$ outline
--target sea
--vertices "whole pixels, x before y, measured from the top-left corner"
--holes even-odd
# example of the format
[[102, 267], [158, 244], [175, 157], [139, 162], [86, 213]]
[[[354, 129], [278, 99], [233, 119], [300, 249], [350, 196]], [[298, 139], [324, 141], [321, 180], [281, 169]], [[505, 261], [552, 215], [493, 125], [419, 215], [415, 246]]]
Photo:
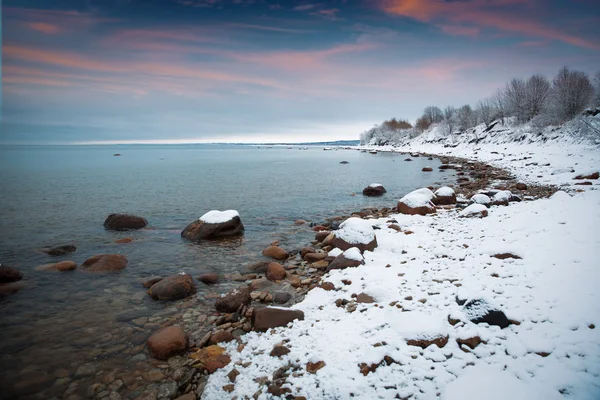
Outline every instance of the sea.
[[[16, 293], [0, 299], [0, 399], [25, 398], [67, 398], [69, 393], [84, 393], [108, 371], [140, 371], [140, 377], [156, 366], [144, 346], [145, 338], [159, 327], [174, 321], [197, 303], [153, 301], [139, 282], [150, 276], [169, 276], [183, 271], [195, 277], [205, 272], [215, 272], [223, 276], [244, 270], [246, 264], [263, 259], [260, 251], [276, 240], [287, 250], [298, 250], [315, 239], [310, 224], [317, 224], [330, 217], [347, 215], [367, 207], [393, 207], [401, 196], [417, 188], [452, 181], [453, 172], [438, 170], [439, 160], [394, 153], [371, 154], [353, 149], [325, 149], [320, 146], [195, 145], [115, 145], [33, 146], [0, 147], [0, 262], [18, 269], [24, 274], [24, 287]], [[191, 243], [181, 238], [180, 231], [209, 210], [238, 210], [245, 227], [244, 238], [232, 241]], [[93, 274], [79, 271], [53, 272], [35, 270], [37, 266], [70, 259], [80, 264], [90, 256], [106, 253], [123, 253], [129, 260], [127, 268], [117, 273]], [[103, 222], [110, 213], [129, 213], [147, 218], [149, 226], [139, 231], [117, 232], [104, 230]], [[39, 249], [67, 244], [75, 244], [77, 251], [61, 257], [50, 257]], [[206, 299], [206, 293], [225, 293], [234, 283], [208, 287], [198, 282], [197, 299]], [[381, 183], [388, 192], [379, 198], [363, 197], [362, 190], [371, 183]], [[122, 398], [133, 398], [148, 386], [135, 382], [121, 390]], [[132, 242], [118, 245], [115, 241], [125, 237], [133, 238]], [[424, 166], [433, 166], [433, 172], [421, 172]], [[210, 301], [205, 301], [206, 313], [210, 313]], [[294, 224], [299, 218], [308, 222], [303, 225]]]

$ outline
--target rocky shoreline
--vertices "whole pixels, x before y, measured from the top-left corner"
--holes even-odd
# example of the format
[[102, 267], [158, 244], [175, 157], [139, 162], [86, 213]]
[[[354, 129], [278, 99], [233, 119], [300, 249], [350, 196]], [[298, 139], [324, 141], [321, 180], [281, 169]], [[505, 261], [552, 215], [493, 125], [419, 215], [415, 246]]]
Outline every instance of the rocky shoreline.
[[[219, 343], [235, 341], [242, 347], [241, 336], [253, 330], [265, 330], [272, 326], [281, 326], [292, 320], [285, 316], [267, 314], [257, 325], [256, 311], [270, 305], [289, 307], [302, 301], [308, 292], [317, 287], [331, 291], [335, 287], [329, 282], [323, 282], [322, 278], [328, 271], [335, 258], [328, 254], [335, 246], [330, 235], [345, 220], [352, 217], [364, 219], [387, 218], [398, 211], [396, 206], [379, 208], [367, 208], [351, 214], [331, 217], [319, 224], [310, 224], [315, 233], [315, 238], [309, 246], [287, 252], [278, 246], [277, 241], [263, 251], [263, 255], [273, 261], [260, 261], [246, 266], [244, 272], [223, 276], [198, 276], [198, 280], [206, 284], [239, 282], [239, 286], [223, 298], [215, 291], [207, 294], [201, 299], [191, 296], [193, 281], [184, 284], [188, 289], [173, 298], [186, 298], [174, 305], [182, 314], [165, 320], [156, 320], [157, 326], [169, 327], [180, 326], [180, 330], [171, 329], [154, 340], [150, 339], [148, 345], [156, 358], [143, 357], [145, 362], [153, 364], [156, 368], [145, 371], [125, 371], [121, 374], [110, 373], [98, 375], [102, 379], [84, 388], [72, 381], [62, 398], [72, 399], [91, 398], [116, 400], [121, 398], [144, 399], [178, 398], [187, 400], [201, 397], [210, 373], [229, 364], [229, 358]], [[515, 201], [547, 197], [557, 191], [556, 187], [529, 185], [519, 182], [506, 171], [482, 163], [454, 157], [444, 157], [441, 170], [453, 169], [458, 177], [454, 188], [458, 197], [467, 198], [478, 192], [492, 189], [507, 190], [517, 194]], [[99, 372], [91, 362], [78, 367], [76, 376], [93, 376]], [[281, 385], [267, 380], [264, 384], [272, 395], [284, 394]], [[226, 391], [235, 389], [235, 367], [231, 373], [231, 387], [222, 388]], [[146, 346], [143, 338], [136, 346], [137, 351], [143, 351]], [[433, 155], [412, 153], [411, 157], [436, 157]], [[70, 379], [62, 371], [57, 380]], [[150, 289], [161, 280], [145, 283]], [[454, 205], [437, 205], [442, 209], [454, 208]], [[459, 202], [458, 207], [466, 206], [466, 202]], [[395, 229], [393, 221], [390, 221], [390, 228]], [[174, 278], [179, 281], [186, 277]], [[297, 221], [301, 226], [305, 221]], [[140, 226], [146, 223], [137, 221]], [[403, 230], [396, 225], [398, 232]]]

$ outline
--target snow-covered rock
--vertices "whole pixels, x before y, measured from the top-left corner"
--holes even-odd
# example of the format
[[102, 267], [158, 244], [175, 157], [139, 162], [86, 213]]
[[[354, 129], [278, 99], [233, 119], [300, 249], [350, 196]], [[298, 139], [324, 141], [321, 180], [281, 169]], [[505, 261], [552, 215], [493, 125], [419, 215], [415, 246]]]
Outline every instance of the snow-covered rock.
[[486, 206], [490, 206], [491, 204], [491, 200], [487, 195], [479, 193], [476, 193], [478, 194], [474, 194], [470, 199], [470, 203], [471, 202], [475, 204], [481, 204]]
[[386, 189], [382, 185], [377, 183], [374, 183], [370, 185], [363, 189], [363, 195], [371, 197], [381, 196], [386, 193]]
[[359, 249], [355, 247], [352, 247], [337, 256], [329, 265], [326, 272], [337, 269], [343, 269], [351, 267], [356, 267], [364, 263], [364, 258]]
[[436, 199], [436, 195], [430, 190], [426, 188], [422, 188], [409, 193], [400, 199], [397, 205], [397, 208], [400, 213], [410, 215], [424, 215], [431, 214], [436, 212], [435, 206], [432, 200]]
[[437, 205], [449, 205], [456, 204], [457, 202], [455, 191], [449, 187], [441, 187], [435, 191], [435, 195], [434, 202]]
[[492, 205], [503, 205], [507, 206], [511, 200], [512, 196], [511, 192], [507, 190], [501, 190], [503, 191], [498, 191], [492, 198]]
[[488, 213], [488, 211], [487, 207], [482, 204], [479, 204], [475, 203], [470, 205], [461, 211], [459, 214], [460, 217], [476, 218], [480, 218], [487, 217]]
[[195, 241], [206, 239], [216, 239], [243, 235], [244, 231], [244, 226], [238, 212], [234, 210], [221, 211], [213, 210], [204, 214], [197, 220], [191, 223], [181, 232], [181, 236], [190, 240]]
[[334, 232], [334, 236], [331, 242], [332, 245], [343, 250], [347, 250], [353, 247], [357, 248], [362, 252], [367, 250], [372, 251], [377, 247], [377, 240], [372, 226], [370, 222], [356, 217], [352, 217], [343, 222], [338, 230]]

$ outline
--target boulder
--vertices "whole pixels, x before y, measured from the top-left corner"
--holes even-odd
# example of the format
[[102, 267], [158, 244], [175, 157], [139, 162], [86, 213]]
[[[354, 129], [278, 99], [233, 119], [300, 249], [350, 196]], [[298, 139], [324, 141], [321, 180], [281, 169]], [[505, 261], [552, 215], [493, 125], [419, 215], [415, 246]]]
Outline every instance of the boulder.
[[528, 189], [528, 186], [524, 183], [520, 182], [516, 184], [516, 188], [517, 190], [521, 190], [523, 191]]
[[147, 341], [147, 345], [153, 357], [162, 360], [166, 360], [175, 355], [181, 354], [187, 350], [188, 344], [188, 337], [180, 326], [170, 326], [160, 330], [151, 335]]
[[218, 274], [214, 273], [207, 273], [203, 274], [198, 277], [198, 281], [199, 281], [205, 284], [210, 285], [218, 283], [219, 279], [219, 278]]
[[291, 300], [292, 296], [293, 295], [288, 292], [277, 292], [273, 294], [273, 302], [279, 304], [284, 304]]
[[86, 260], [81, 264], [80, 268], [88, 272], [103, 272], [118, 271], [126, 268], [128, 261], [126, 257], [122, 255], [118, 254], [102, 254], [91, 257]]
[[356, 267], [364, 264], [364, 259], [362, 255], [359, 250], [355, 246], [345, 251], [341, 254], [336, 257], [327, 267], [327, 272], [337, 269], [345, 269], [351, 267]]
[[214, 239], [218, 239], [243, 235], [244, 229], [241, 219], [237, 211], [233, 210], [222, 211], [213, 210], [201, 216], [198, 220], [191, 223], [180, 233], [182, 237], [192, 241], [196, 241]]
[[422, 167], [422, 172], [431, 172], [434, 170], [430, 167], [424, 167], [423, 169]]
[[491, 205], [491, 201], [490, 197], [484, 194], [479, 193], [474, 195], [470, 198], [470, 202], [474, 204], [480, 204], [485, 206], [488, 207]]
[[251, 300], [250, 294], [251, 290], [250, 286], [244, 286], [233, 290], [224, 296], [221, 297], [216, 300], [215, 307], [217, 311], [227, 313], [232, 313], [237, 311], [242, 305], [246, 305], [250, 304]]
[[459, 213], [459, 217], [468, 218], [483, 218], [488, 216], [488, 210], [486, 206], [482, 204], [475, 203], [470, 205], [464, 209]]
[[327, 253], [321, 252], [314, 252], [310, 253], [306, 253], [302, 258], [305, 262], [312, 263], [318, 261], [323, 260], [327, 257]]
[[452, 205], [457, 203], [456, 195], [453, 189], [449, 187], [442, 187], [435, 191], [435, 197], [433, 201], [435, 205]]
[[152, 277], [144, 278], [141, 282], [143, 286], [144, 287], [149, 289], [150, 288], [155, 284], [163, 279], [162, 277], [158, 276], [150, 276]]
[[331, 245], [345, 251], [353, 247], [357, 248], [362, 252], [367, 251], [373, 251], [377, 246], [377, 240], [373, 228], [369, 222], [360, 218], [352, 217], [343, 222], [340, 226], [340, 229], [334, 232], [331, 241]]
[[365, 196], [374, 197], [381, 196], [387, 192], [383, 185], [376, 183], [374, 183], [364, 188], [362, 194]]
[[23, 278], [23, 274], [19, 271], [14, 268], [8, 266], [3, 264], [0, 264], [0, 283], [9, 283], [19, 281]]
[[303, 247], [300, 252], [301, 258], [303, 258], [304, 260], [305, 255], [309, 253], [316, 253], [317, 251], [315, 248], [311, 247]]
[[110, 214], [104, 222], [104, 228], [108, 230], [120, 231], [141, 229], [147, 226], [148, 224], [147, 220], [141, 217], [132, 215], [124, 214]]
[[432, 191], [426, 188], [422, 188], [409, 193], [399, 200], [397, 207], [398, 212], [409, 215], [424, 215], [436, 213], [436, 210], [433, 201], [436, 197]]
[[40, 250], [40, 251], [52, 256], [61, 256], [76, 251], [76, 247], [73, 245], [61, 245], [63, 246], [58, 246], [50, 248], [44, 248]]
[[170, 276], [163, 279], [151, 286], [147, 293], [155, 300], [178, 300], [190, 296], [196, 292], [196, 288], [194, 284], [193, 279], [189, 274], [181, 273], [176, 275]]
[[56, 263], [43, 265], [35, 268], [36, 270], [47, 271], [58, 271], [62, 272], [67, 271], [72, 271], [76, 269], [78, 264], [70, 260], [65, 260], [67, 261], [63, 261]]
[[273, 258], [277, 260], [286, 260], [288, 257], [288, 253], [283, 249], [277, 246], [270, 246], [266, 248], [265, 248], [262, 253], [264, 256]]
[[7, 296], [15, 293], [24, 287], [25, 287], [25, 283], [21, 281], [5, 283], [0, 283], [0, 298], [5, 297]]
[[252, 325], [255, 330], [264, 332], [271, 328], [286, 326], [289, 323], [297, 319], [302, 321], [304, 318], [304, 313], [300, 310], [270, 307], [261, 308], [255, 309], [252, 315]]
[[509, 321], [505, 314], [491, 305], [483, 299], [474, 299], [465, 303], [462, 309], [469, 320], [474, 323], [485, 323], [498, 326], [502, 329], [508, 327]]
[[315, 235], [315, 240], [316, 240], [320, 242], [324, 241], [329, 235], [332, 232], [328, 230], [323, 230], [325, 231], [318, 231]]
[[231, 332], [222, 329], [215, 332], [211, 335], [208, 343], [209, 345], [213, 345], [224, 342], [229, 342], [233, 340], [234, 340], [234, 338]]
[[512, 197], [512, 193], [510, 191], [506, 190], [501, 190], [503, 191], [498, 191], [492, 198], [492, 205], [501, 205], [508, 206], [510, 201]]
[[284, 268], [279, 263], [273, 262], [268, 264], [266, 272], [266, 278], [270, 280], [271, 281], [277, 281], [285, 279], [287, 275], [287, 274]]

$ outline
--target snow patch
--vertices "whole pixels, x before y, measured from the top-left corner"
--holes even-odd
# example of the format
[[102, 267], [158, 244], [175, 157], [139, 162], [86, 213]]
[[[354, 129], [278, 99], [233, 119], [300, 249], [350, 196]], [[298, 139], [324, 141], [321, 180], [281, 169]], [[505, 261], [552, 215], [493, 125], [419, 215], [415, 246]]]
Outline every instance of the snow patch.
[[477, 204], [489, 205], [491, 202], [491, 200], [487, 195], [483, 194], [476, 194], [471, 197], [470, 201]]
[[199, 220], [209, 224], [224, 223], [230, 221], [236, 217], [240, 217], [238, 211], [234, 210], [218, 211], [220, 210], [213, 210], [206, 213], [199, 218]]
[[343, 256], [347, 259], [355, 261], [363, 261], [363, 257], [358, 248], [354, 247], [352, 247], [343, 252]]
[[436, 197], [434, 193], [430, 190], [426, 188], [422, 188], [409, 193], [399, 200], [401, 202], [409, 207], [414, 208], [420, 207], [427, 206], [431, 204], [431, 200]]
[[336, 237], [340, 238], [347, 243], [354, 244], [367, 244], [371, 242], [375, 239], [375, 234], [370, 222], [356, 217], [349, 218], [341, 224], [339, 229], [335, 232]]
[[450, 197], [454, 195], [455, 195], [455, 191], [452, 188], [448, 187], [441, 187], [435, 191], [435, 195], [437, 196], [444, 197]]
[[470, 205], [461, 211], [459, 214], [462, 217], [466, 217], [483, 212], [483, 211], [487, 211], [487, 207], [485, 205], [476, 203]]

